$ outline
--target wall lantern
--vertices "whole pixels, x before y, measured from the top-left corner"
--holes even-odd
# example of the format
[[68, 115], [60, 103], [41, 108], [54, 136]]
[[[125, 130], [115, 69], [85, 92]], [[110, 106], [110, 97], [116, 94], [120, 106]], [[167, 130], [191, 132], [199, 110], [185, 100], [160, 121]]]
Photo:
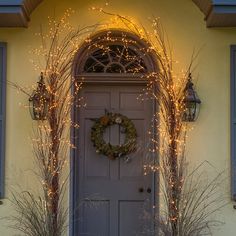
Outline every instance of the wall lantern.
[[183, 121], [188, 122], [192, 122], [196, 120], [198, 116], [200, 109], [201, 100], [199, 98], [196, 92], [193, 87], [194, 85], [192, 82], [192, 77], [190, 72], [189, 76], [188, 81], [185, 88], [184, 93], [185, 91], [185, 96], [184, 100], [185, 106], [185, 110], [183, 116]]
[[37, 82], [38, 84], [37, 89], [33, 91], [33, 92], [29, 99], [29, 108], [31, 116], [33, 120], [45, 120], [47, 117], [49, 106], [49, 94], [46, 87], [44, 80], [43, 73], [41, 73], [39, 82]]

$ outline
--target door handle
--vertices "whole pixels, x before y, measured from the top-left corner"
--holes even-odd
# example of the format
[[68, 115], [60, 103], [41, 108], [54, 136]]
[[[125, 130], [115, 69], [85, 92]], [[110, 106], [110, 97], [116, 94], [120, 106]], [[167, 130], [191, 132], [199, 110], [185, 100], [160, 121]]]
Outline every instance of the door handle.
[[144, 191], [143, 187], [140, 187], [139, 190], [140, 193], [143, 193]]
[[147, 193], [151, 193], [152, 192], [151, 188], [147, 188]]

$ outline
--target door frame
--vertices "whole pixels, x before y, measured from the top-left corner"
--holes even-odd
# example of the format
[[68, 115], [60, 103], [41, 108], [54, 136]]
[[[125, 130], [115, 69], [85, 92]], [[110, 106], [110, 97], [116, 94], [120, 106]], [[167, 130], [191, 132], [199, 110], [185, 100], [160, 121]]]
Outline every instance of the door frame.
[[[89, 46], [86, 42], [78, 52], [75, 58], [75, 62], [72, 70], [75, 78], [79, 81], [83, 81], [83, 84], [100, 85], [100, 86], [105, 85], [146, 85], [147, 81], [139, 74], [134, 75], [130, 74], [117, 74], [113, 73], [109, 74], [105, 73], [83, 73], [81, 70], [84, 64], [84, 59], [88, 54]], [[78, 211], [75, 212], [76, 206], [78, 203], [76, 202], [79, 191], [79, 187], [77, 186], [79, 182], [79, 177], [77, 165], [79, 164], [79, 159], [75, 157], [78, 156], [79, 151], [73, 148], [70, 153], [70, 173], [69, 196], [69, 236], [77, 236], [78, 228], [79, 224], [75, 222], [78, 221]], [[157, 197], [159, 192], [159, 175], [155, 171], [152, 176], [152, 202], [155, 206], [152, 211], [153, 217], [159, 217], [159, 198]], [[148, 71], [158, 71], [157, 61], [154, 55], [151, 54], [144, 59], [147, 66]], [[125, 32], [126, 36], [131, 39], [136, 41], [135, 47], [146, 48], [148, 47], [148, 43], [142, 40], [137, 36], [129, 32]], [[79, 140], [74, 138], [79, 136], [79, 130], [71, 127], [71, 141], [77, 149], [79, 145]], [[117, 30], [110, 30], [109, 29], [109, 34], [113, 35], [118, 39], [119, 37], [123, 37], [124, 31]], [[97, 33], [92, 39], [93, 41], [100, 40], [101, 36], [107, 33], [108, 31], [102, 31]], [[71, 113], [72, 121], [78, 121], [78, 113], [74, 107]], [[158, 103], [157, 105], [153, 99], [152, 102], [152, 107], [153, 115], [158, 113]], [[153, 130], [153, 132], [157, 139], [159, 139], [159, 135], [156, 129], [156, 124]], [[153, 224], [153, 228], [156, 236], [158, 226], [155, 224]], [[159, 154], [156, 160], [159, 162]], [[159, 119], [157, 118], [157, 123], [159, 123]]]
[[[78, 203], [76, 201], [79, 194], [79, 190], [78, 183], [80, 182], [79, 173], [78, 174], [79, 168], [77, 167], [79, 164], [79, 159], [77, 158], [79, 154], [79, 149], [72, 149], [70, 155], [70, 185], [69, 196], [70, 194], [69, 201], [69, 236], [77, 236], [76, 233], [78, 230], [79, 225], [78, 222], [79, 211], [74, 211], [77, 207]], [[147, 81], [137, 76], [114, 76], [114, 74], [109, 75], [105, 74], [100, 74], [95, 76], [89, 75], [82, 76], [86, 77], [83, 84], [88, 85], [88, 84], [93, 85], [97, 85], [101, 86], [106, 85], [130, 85], [128, 86], [137, 85], [145, 85], [146, 87]], [[158, 196], [159, 188], [159, 175], [157, 172], [153, 172], [152, 177], [152, 202], [155, 206], [152, 211], [153, 218], [159, 215], [159, 200]], [[72, 128], [71, 133], [71, 139], [73, 144], [77, 147], [79, 144], [79, 139], [75, 140], [74, 137], [79, 137], [79, 129]], [[72, 118], [74, 122], [78, 120], [79, 111], [75, 111], [75, 107], [72, 112]], [[152, 99], [152, 107], [153, 115], [157, 113], [157, 104]], [[153, 224], [153, 228], [155, 235], [159, 235], [156, 229], [156, 224]], [[157, 131], [153, 130], [154, 135], [158, 135]]]

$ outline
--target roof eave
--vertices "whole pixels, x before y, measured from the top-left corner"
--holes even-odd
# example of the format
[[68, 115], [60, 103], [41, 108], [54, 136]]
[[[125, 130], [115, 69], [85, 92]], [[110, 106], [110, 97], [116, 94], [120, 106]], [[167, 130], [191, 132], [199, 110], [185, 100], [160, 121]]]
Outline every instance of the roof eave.
[[236, 0], [192, 0], [199, 8], [204, 14], [207, 27], [235, 27], [236, 25]]
[[3, 0], [0, 5], [0, 27], [27, 27], [30, 20], [30, 15], [32, 12], [43, 0], [23, 0], [5, 1]]

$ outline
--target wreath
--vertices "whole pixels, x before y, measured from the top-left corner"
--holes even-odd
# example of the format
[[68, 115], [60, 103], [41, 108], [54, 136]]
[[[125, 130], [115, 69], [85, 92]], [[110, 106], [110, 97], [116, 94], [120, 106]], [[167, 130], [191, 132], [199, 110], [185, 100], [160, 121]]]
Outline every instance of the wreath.
[[[106, 113], [105, 115], [97, 119], [93, 120], [96, 123], [92, 126], [91, 131], [91, 141], [92, 141], [97, 153], [102, 154], [106, 156], [110, 159], [114, 159], [122, 157], [127, 155], [135, 151], [136, 150], [137, 138], [137, 132], [135, 126], [131, 120], [127, 117], [121, 114], [117, 113]], [[110, 143], [106, 143], [103, 137], [106, 128], [116, 124], [120, 125], [123, 129], [122, 132], [125, 133], [125, 140], [123, 144], [121, 145], [113, 145]]]

